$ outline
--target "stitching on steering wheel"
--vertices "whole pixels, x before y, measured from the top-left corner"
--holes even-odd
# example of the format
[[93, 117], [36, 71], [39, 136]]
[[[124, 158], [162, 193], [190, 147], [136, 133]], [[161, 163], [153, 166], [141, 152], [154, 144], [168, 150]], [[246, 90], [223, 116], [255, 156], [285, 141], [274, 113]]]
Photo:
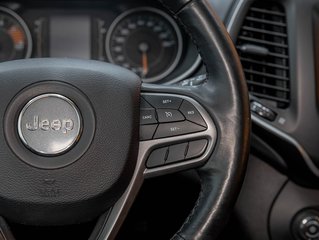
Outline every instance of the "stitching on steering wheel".
[[[199, 196], [195, 204], [195, 205], [186, 219], [183, 224], [180, 228], [176, 234], [177, 234], [181, 237], [180, 233], [181, 233], [186, 224], [189, 224], [191, 221], [196, 211], [200, 204], [199, 204], [201, 201], [204, 195], [203, 193], [202, 180], [203, 179], [199, 178], [200, 182], [201, 189], [199, 195]], [[182, 238], [184, 239], [183, 236]]]
[[198, 44], [196, 40], [193, 36], [191, 32], [187, 26], [186, 26], [178, 15], [184, 8], [191, 4], [195, 4], [197, 2], [197, 3], [200, 1], [195, 1], [195, 0], [190, 1], [181, 7], [176, 13], [166, 4], [163, 1], [159, 0], [159, 1], [164, 7], [170, 11], [179, 23], [184, 29], [185, 31], [188, 35], [195, 46], [197, 51], [201, 57], [202, 59], [203, 64], [206, 70], [207, 77], [205, 83], [210, 77], [210, 73], [207, 66], [205, 56], [203, 56], [202, 52], [198, 46]]

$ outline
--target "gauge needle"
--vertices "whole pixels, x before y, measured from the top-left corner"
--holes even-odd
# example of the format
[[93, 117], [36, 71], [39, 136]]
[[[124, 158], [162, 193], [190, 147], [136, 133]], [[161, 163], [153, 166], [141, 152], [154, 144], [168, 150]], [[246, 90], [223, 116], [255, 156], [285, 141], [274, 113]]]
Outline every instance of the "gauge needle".
[[142, 74], [144, 78], [147, 74], [149, 69], [148, 68], [148, 56], [146, 52], [143, 52], [142, 55], [142, 66], [143, 70]]
[[148, 54], [147, 54], [149, 49], [149, 45], [147, 43], [143, 42], [139, 44], [139, 50], [142, 54], [142, 78], [143, 78], [148, 74], [149, 70], [149, 63]]

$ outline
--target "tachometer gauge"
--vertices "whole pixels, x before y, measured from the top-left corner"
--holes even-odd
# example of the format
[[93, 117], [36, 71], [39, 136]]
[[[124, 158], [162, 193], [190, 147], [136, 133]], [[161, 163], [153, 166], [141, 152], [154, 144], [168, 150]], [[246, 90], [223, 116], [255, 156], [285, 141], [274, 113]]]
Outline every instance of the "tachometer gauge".
[[17, 59], [27, 58], [31, 56], [32, 46], [31, 34], [24, 21], [16, 13], [9, 9], [0, 6], [0, 62], [12, 60]]
[[176, 67], [180, 60], [182, 53], [182, 36], [179, 28], [173, 19], [165, 13], [157, 9], [146, 7], [129, 10], [125, 12], [115, 19], [108, 32], [106, 38], [106, 53], [110, 62], [124, 67], [130, 69], [139, 75], [145, 82], [153, 82], [164, 78], [170, 74]]

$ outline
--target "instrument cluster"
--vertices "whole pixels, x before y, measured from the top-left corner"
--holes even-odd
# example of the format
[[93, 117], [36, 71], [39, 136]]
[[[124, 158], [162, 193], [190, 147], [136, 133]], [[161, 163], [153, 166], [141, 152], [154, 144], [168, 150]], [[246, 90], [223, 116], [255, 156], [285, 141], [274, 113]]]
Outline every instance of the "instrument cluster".
[[158, 5], [148, 2], [133, 3], [120, 1], [116, 4], [112, 1], [94, 2], [64, 3], [44, 2], [40, 3], [31, 1], [26, 4], [11, 3], [0, 6], [0, 62], [26, 58], [36, 58], [53, 57], [90, 59], [108, 62], [130, 69], [141, 77], [144, 82], [176, 82], [187, 78], [201, 67], [201, 60], [198, 55], [195, 47], [176, 21]]
[[32, 48], [32, 40], [30, 31], [25, 23], [21, 17], [13, 11], [7, 8], [0, 7], [0, 61], [6, 61], [23, 58], [27, 58], [31, 56]]

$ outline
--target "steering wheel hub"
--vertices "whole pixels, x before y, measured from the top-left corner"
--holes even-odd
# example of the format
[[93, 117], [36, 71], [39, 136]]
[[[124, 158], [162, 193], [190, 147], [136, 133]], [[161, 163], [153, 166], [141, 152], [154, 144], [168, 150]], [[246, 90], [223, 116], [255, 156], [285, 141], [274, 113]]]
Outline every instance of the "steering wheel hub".
[[4, 118], [2, 128], [3, 132], [0, 136], [0, 206], [0, 215], [18, 222], [41, 225], [70, 224], [87, 220], [97, 216], [112, 207], [126, 189], [132, 177], [137, 159], [139, 139], [139, 126], [140, 78], [128, 70], [116, 66], [95, 61], [64, 59], [29, 59], [2, 63], [0, 69], [0, 79], [3, 92], [0, 104], [0, 113]]

